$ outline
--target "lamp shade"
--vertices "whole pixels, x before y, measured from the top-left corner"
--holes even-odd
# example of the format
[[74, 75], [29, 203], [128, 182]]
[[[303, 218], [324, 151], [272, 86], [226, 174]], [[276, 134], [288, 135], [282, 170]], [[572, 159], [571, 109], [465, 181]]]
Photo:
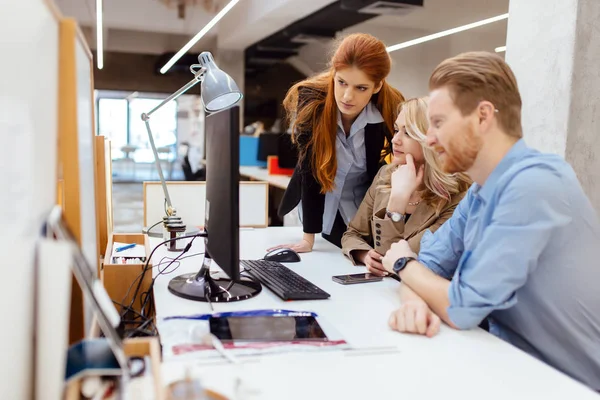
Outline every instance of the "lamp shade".
[[243, 96], [234, 80], [225, 72], [218, 68], [211, 53], [209, 52], [202, 52], [199, 57], [199, 64], [207, 69], [201, 84], [201, 95], [205, 110], [210, 113], [215, 113], [230, 108], [239, 102]]

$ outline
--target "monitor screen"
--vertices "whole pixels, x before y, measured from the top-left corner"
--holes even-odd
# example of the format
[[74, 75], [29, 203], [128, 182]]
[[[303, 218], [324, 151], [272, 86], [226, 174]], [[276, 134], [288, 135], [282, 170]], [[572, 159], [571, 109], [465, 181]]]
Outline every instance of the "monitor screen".
[[232, 281], [239, 281], [240, 277], [239, 268], [239, 108], [237, 106], [209, 116], [206, 120], [206, 186], [205, 229], [207, 236], [205, 240], [205, 247], [207, 255], [227, 274]]
[[278, 154], [278, 150], [279, 134], [275, 133], [263, 133], [259, 135], [258, 151], [257, 158], [258, 161], [268, 162], [267, 161], [268, 156], [275, 156]]
[[278, 150], [278, 164], [280, 168], [284, 168], [291, 169], [295, 168], [298, 161], [298, 154], [297, 149], [292, 140], [292, 134], [284, 133], [279, 135]]

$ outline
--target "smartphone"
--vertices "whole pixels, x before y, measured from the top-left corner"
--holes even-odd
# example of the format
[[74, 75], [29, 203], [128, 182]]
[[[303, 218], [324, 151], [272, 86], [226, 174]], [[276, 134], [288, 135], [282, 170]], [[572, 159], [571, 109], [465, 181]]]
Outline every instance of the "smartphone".
[[369, 273], [359, 273], [357, 274], [352, 274], [336, 276], [332, 277], [333, 281], [344, 285], [353, 284], [382, 281], [383, 277], [379, 276]]

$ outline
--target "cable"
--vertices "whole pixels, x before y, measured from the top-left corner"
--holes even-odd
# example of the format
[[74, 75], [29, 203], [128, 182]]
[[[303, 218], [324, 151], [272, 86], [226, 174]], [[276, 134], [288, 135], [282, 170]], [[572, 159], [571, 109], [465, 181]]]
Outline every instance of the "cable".
[[162, 220], [160, 221], [159, 221], [148, 228], [147, 230], [148, 234], [152, 229], [153, 228], [163, 222]]
[[164, 269], [160, 270], [157, 275], [153, 277], [150, 285], [147, 291], [147, 294], [141, 307], [140, 312], [144, 317], [144, 311], [149, 298], [153, 288], [154, 283], [158, 277], [164, 273], [170, 266], [178, 260], [186, 253], [190, 250], [194, 241], [197, 237], [193, 237], [189, 243], [186, 246], [183, 251], [168, 264]]
[[[140, 326], [132, 330], [127, 330], [129, 335], [134, 335], [138, 333], [143, 333], [149, 335], [155, 334], [156, 328], [151, 318], [145, 316], [151, 315], [152, 307], [152, 301], [148, 310], [148, 314], [145, 311], [149, 301], [152, 297], [152, 290], [155, 281], [158, 276], [163, 275], [168, 268], [175, 263], [179, 264], [169, 273], [173, 273], [180, 265], [179, 260], [183, 259], [183, 255], [191, 249], [193, 241], [198, 237], [205, 237], [206, 233], [202, 232], [197, 234], [177, 237], [163, 241], [153, 248], [145, 263], [141, 273], [136, 277], [127, 290], [122, 302], [123, 309], [121, 316], [121, 321], [133, 321], [140, 320]], [[192, 239], [186, 246], [183, 251], [174, 258], [163, 257], [159, 263], [152, 267], [148, 266], [152, 257], [158, 248], [164, 244], [178, 240], [188, 239]], [[166, 267], [159, 271], [156, 277], [153, 277], [147, 292], [141, 293], [146, 295], [141, 299], [142, 305], [139, 313], [132, 308], [135, 303], [147, 271], [155, 267], [160, 267], [165, 259], [170, 260]], [[128, 296], [137, 280], [137, 285], [130, 302], [128, 306], [124, 306]], [[153, 324], [152, 331], [148, 331], [142, 328], [149, 324]], [[133, 315], [133, 318], [127, 318], [126, 316], [133, 313], [138, 315]], [[197, 253], [188, 257], [195, 256], [202, 253]]]
[[149, 268], [148, 269], [148, 265], [153, 255], [158, 248], [163, 245], [170, 242], [180, 240], [191, 238], [201, 237], [205, 237], [208, 235], [204, 232], [202, 232], [197, 234], [191, 235], [182, 236], [166, 240], [154, 247], [146, 261], [139, 280], [138, 279], [138, 284], [135, 291], [129, 306], [132, 309], [135, 299], [139, 293], [140, 288], [144, 278], [145, 274]]

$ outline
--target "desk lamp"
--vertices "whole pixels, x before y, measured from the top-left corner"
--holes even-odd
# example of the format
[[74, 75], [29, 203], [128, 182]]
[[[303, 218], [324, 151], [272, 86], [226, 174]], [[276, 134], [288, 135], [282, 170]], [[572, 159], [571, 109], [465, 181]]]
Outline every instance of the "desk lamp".
[[[190, 65], [190, 71], [195, 75], [192, 80], [163, 101], [148, 113], [142, 113], [141, 118], [144, 122], [147, 130], [149, 140], [154, 156], [156, 166], [164, 193], [166, 205], [165, 216], [163, 217], [164, 235], [165, 240], [183, 234], [194, 234], [188, 229], [186, 233], [186, 226], [176, 212], [171, 200], [163, 174], [160, 161], [153, 137], [150, 125], [150, 116], [169, 102], [176, 99], [201, 81], [201, 97], [205, 112], [211, 114], [225, 110], [237, 104], [243, 96], [234, 80], [217, 66], [211, 52], [203, 52], [198, 56], [199, 64]], [[178, 251], [173, 241], [166, 245], [170, 250]], [[148, 236], [155, 236], [148, 230]]]

